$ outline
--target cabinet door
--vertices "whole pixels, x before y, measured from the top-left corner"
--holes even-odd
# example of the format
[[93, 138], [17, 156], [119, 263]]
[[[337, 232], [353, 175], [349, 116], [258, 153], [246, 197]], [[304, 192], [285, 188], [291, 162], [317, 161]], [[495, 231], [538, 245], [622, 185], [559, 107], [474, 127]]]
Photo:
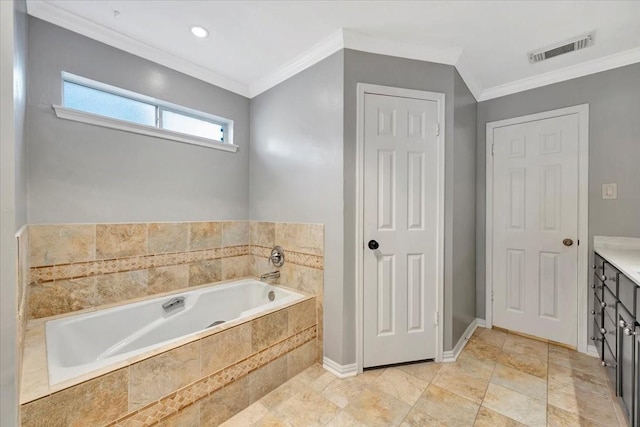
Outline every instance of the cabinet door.
[[635, 321], [627, 309], [621, 304], [619, 304], [618, 311], [618, 384], [617, 388], [620, 399], [621, 406], [628, 420], [631, 421], [633, 417], [634, 387], [635, 369], [634, 362], [634, 336], [625, 331], [626, 328], [633, 328]]

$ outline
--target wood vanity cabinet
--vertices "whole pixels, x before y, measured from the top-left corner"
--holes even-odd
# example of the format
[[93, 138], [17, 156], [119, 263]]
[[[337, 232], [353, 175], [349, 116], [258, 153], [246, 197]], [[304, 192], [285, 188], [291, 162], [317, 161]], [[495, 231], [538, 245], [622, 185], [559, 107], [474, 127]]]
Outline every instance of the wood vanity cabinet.
[[610, 382], [618, 397], [620, 405], [629, 425], [633, 427], [640, 427], [640, 291], [638, 286], [631, 280], [619, 271], [608, 261], [596, 253], [594, 256], [595, 262], [593, 266], [594, 274], [591, 285], [594, 302], [591, 312], [594, 319], [593, 323], [594, 331], [591, 338], [598, 351], [602, 364], [605, 368]]

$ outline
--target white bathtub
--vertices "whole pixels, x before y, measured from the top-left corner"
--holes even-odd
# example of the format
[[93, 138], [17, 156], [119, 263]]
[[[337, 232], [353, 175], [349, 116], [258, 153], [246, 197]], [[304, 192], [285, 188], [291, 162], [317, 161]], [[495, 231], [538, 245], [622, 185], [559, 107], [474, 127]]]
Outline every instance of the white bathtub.
[[[243, 279], [226, 284], [208, 287], [111, 308], [49, 321], [45, 325], [47, 356], [50, 386], [131, 358], [196, 334], [221, 328], [230, 322], [234, 323], [262, 312], [287, 305], [305, 297], [300, 294], [251, 279]], [[166, 311], [162, 305], [177, 297], [184, 297], [184, 306], [179, 304]], [[275, 299], [269, 302], [269, 292], [274, 291]], [[208, 327], [217, 321], [225, 321], [219, 326]]]

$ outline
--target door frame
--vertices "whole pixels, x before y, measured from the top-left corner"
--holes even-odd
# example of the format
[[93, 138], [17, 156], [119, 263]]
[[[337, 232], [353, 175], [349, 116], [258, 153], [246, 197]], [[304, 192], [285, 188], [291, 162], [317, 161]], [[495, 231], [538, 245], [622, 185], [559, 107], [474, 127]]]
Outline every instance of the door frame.
[[492, 150], [494, 129], [511, 125], [569, 115], [578, 114], [578, 230], [577, 281], [577, 351], [584, 353], [588, 352], [587, 338], [588, 326], [588, 250], [589, 246], [588, 229], [588, 169], [589, 125], [589, 103], [491, 122], [486, 123], [486, 218], [485, 222], [486, 230], [485, 262], [486, 284], [485, 302], [486, 312], [486, 327], [491, 328], [493, 324], [493, 306], [492, 302], [493, 280], [493, 174], [494, 168]]
[[436, 265], [437, 271], [436, 296], [437, 300], [436, 361], [441, 362], [443, 358], [443, 312], [444, 278], [444, 225], [445, 133], [445, 94], [441, 93], [362, 83], [357, 83], [357, 130], [356, 153], [356, 219], [355, 223], [356, 301], [356, 369], [358, 374], [363, 372], [364, 339], [363, 335], [364, 309], [363, 305], [364, 295], [364, 152], [364, 108], [365, 94], [373, 94], [427, 100], [436, 102], [439, 128], [439, 133], [437, 137], [438, 151], [438, 178], [437, 201], [438, 205], [437, 224], [437, 260]]

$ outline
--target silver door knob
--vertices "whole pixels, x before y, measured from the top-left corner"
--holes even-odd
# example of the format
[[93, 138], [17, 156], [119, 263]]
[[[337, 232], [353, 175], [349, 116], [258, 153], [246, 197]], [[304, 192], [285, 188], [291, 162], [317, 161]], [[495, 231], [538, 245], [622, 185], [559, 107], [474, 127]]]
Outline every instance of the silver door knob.
[[573, 240], [569, 238], [564, 238], [562, 242], [565, 246], [569, 247], [573, 245]]

